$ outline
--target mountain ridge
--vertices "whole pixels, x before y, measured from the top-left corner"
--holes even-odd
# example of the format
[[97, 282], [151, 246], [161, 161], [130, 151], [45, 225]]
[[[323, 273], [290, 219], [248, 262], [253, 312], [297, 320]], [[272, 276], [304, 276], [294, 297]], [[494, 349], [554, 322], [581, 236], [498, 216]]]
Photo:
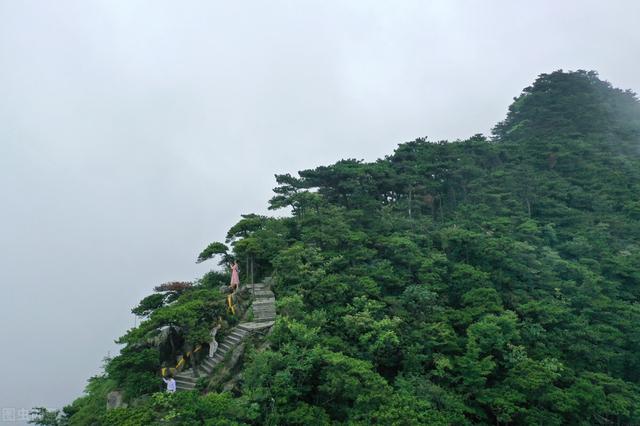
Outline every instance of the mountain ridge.
[[[225, 242], [214, 242], [197, 257], [200, 262], [216, 257], [223, 266], [235, 258], [258, 278], [274, 276], [273, 292], [278, 296], [278, 318], [270, 335], [249, 345], [241, 362], [242, 376], [227, 393], [212, 384], [174, 395], [158, 393], [158, 369], [168, 356], [148, 341], [160, 326], [176, 327], [179, 341], [191, 345], [204, 342], [212, 323], [223, 320], [227, 331], [234, 322], [218, 289], [228, 281], [226, 274], [211, 272], [195, 283], [162, 287], [133, 310], [146, 319], [119, 341], [125, 345], [120, 355], [107, 362], [104, 374], [91, 380], [85, 395], [56, 415], [59, 425], [209, 424], [378, 424], [429, 425], [468, 424], [640, 424], [640, 217], [640, 105], [634, 93], [614, 88], [591, 71], [543, 73], [513, 101], [505, 120], [495, 126], [491, 139], [479, 134], [463, 141], [434, 143], [422, 138], [399, 145], [393, 154], [374, 162], [345, 160], [292, 174], [278, 174], [270, 209], [291, 208], [292, 216], [279, 218], [248, 214], [229, 230]], [[120, 389], [133, 405], [106, 411], [102, 403], [106, 390]]]

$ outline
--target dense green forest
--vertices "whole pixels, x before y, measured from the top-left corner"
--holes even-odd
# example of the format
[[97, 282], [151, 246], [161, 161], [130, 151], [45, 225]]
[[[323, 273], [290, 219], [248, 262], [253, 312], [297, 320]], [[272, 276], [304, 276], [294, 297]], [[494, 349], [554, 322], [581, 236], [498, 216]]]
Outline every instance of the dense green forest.
[[[212, 425], [486, 425], [640, 425], [640, 104], [634, 92], [618, 90], [592, 72], [555, 72], [541, 75], [512, 102], [505, 120], [496, 125], [490, 138], [480, 135], [454, 142], [419, 139], [399, 145], [393, 154], [372, 163], [350, 159], [293, 174], [278, 175], [270, 209], [290, 209], [290, 216], [278, 218], [247, 214], [230, 230], [225, 242], [211, 243], [197, 260], [254, 262], [256, 279], [271, 275], [278, 300], [278, 319], [270, 334], [247, 349], [243, 357], [241, 380], [224, 390], [218, 385], [202, 382], [196, 392], [161, 393], [159, 349], [151, 337], [160, 326], [178, 326], [185, 345], [203, 343], [215, 318], [234, 324], [218, 287], [229, 279], [224, 273], [211, 272], [195, 283], [175, 283], [161, 287], [133, 310], [145, 320], [121, 337], [122, 353], [105, 362], [104, 374], [91, 378], [85, 394], [58, 413], [41, 410], [40, 425], [145, 425], [149, 424]], [[113, 389], [122, 390], [130, 406], [106, 411], [106, 394]]]

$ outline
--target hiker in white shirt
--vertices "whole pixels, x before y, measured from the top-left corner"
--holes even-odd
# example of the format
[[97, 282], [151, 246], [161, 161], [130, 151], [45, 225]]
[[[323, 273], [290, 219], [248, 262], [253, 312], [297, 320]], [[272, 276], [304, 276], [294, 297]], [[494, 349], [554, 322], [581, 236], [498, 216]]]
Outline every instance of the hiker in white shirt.
[[162, 379], [166, 384], [167, 385], [166, 390], [167, 392], [172, 393], [176, 392], [176, 383], [173, 377], [169, 377], [169, 379], [167, 379], [163, 377]]

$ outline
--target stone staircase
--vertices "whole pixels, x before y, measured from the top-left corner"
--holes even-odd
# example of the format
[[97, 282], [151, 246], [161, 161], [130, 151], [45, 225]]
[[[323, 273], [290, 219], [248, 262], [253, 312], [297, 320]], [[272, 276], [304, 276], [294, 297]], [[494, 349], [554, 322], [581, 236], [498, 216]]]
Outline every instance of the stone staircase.
[[270, 327], [274, 324], [276, 315], [275, 306], [275, 296], [266, 283], [258, 283], [256, 284], [245, 284], [251, 294], [255, 293], [255, 297], [252, 304], [253, 314], [253, 319], [250, 321], [245, 321], [241, 322], [230, 330], [229, 334], [220, 342], [218, 348], [213, 357], [206, 357], [197, 368], [197, 372], [194, 372], [192, 368], [179, 373], [174, 377], [176, 381], [177, 390], [194, 390], [198, 379], [211, 375], [215, 367], [224, 361], [226, 355], [236, 347], [250, 334], [255, 331]]

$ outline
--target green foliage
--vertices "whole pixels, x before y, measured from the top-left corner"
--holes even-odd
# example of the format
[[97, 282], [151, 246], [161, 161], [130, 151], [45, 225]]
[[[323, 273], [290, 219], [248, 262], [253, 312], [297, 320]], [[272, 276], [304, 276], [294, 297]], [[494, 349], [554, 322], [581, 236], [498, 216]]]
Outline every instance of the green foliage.
[[[255, 355], [254, 360], [245, 372], [246, 387], [250, 398], [261, 404], [264, 422], [268, 424], [303, 424], [301, 419], [315, 417], [322, 419], [334, 418], [344, 420], [350, 417], [371, 411], [382, 403], [389, 389], [384, 379], [374, 372], [369, 363], [335, 352], [329, 351], [319, 346], [310, 347], [310, 336], [302, 337], [300, 331], [294, 331], [296, 341], [282, 346], [278, 352], [266, 351]], [[293, 420], [288, 416], [291, 412], [297, 413]]]
[[33, 424], [45, 426], [61, 426], [65, 424], [64, 418], [62, 416], [59, 410], [49, 410], [43, 407], [35, 407], [30, 411], [30, 416], [32, 417], [29, 421], [30, 424]]
[[101, 421], [102, 426], [143, 426], [153, 424], [155, 419], [154, 413], [149, 409], [138, 407], [134, 408], [117, 408], [106, 412]]
[[150, 315], [154, 311], [159, 308], [163, 306], [166, 298], [166, 295], [162, 293], [155, 293], [143, 298], [136, 308], [132, 309], [132, 313], [138, 316], [145, 317]]
[[175, 394], [157, 393], [134, 407], [120, 408], [108, 411], [102, 416], [100, 422], [101, 426], [138, 426], [158, 424], [193, 425], [210, 425], [235, 426], [248, 425], [257, 416], [256, 407], [252, 405], [244, 398], [233, 398], [229, 393], [210, 393], [201, 397], [193, 392]]
[[85, 389], [85, 395], [77, 399], [71, 404], [63, 408], [64, 418], [70, 426], [78, 426], [89, 425], [98, 423], [101, 417], [106, 412], [106, 406], [107, 394], [116, 388], [115, 381], [105, 376], [98, 376], [90, 378]]
[[159, 387], [157, 372], [160, 368], [159, 355], [157, 348], [146, 348], [142, 349], [130, 346], [122, 348], [121, 354], [115, 357], [107, 364], [106, 369], [108, 376], [116, 382], [119, 388], [123, 390], [126, 397], [129, 398], [157, 391]]
[[[634, 93], [615, 89], [591, 72], [556, 72], [542, 75], [515, 100], [505, 120], [496, 126], [491, 142], [479, 134], [465, 141], [434, 143], [423, 138], [400, 145], [392, 155], [372, 163], [348, 159], [293, 175], [279, 175], [270, 208], [291, 207], [292, 217], [275, 218], [246, 214], [227, 234], [227, 245], [213, 243], [198, 258], [205, 260], [216, 254], [237, 258], [242, 266], [252, 262], [260, 275], [273, 274], [279, 316], [265, 348], [249, 350], [244, 360], [243, 380], [233, 395], [184, 393], [154, 396], [148, 404], [107, 413], [105, 424], [173, 423], [177, 424], [366, 425], [476, 424], [555, 425], [640, 425], [640, 200], [640, 107]], [[210, 273], [184, 292], [145, 298], [134, 311], [148, 318], [119, 341], [129, 345], [107, 366], [108, 380], [133, 395], [152, 391], [152, 352], [145, 343], [160, 326], [179, 326], [189, 343], [203, 342], [214, 318], [225, 315], [224, 298], [214, 289], [228, 277]], [[73, 404], [69, 419], [80, 418], [103, 391], [93, 391]]]
[[195, 344], [207, 342], [212, 324], [220, 317], [227, 318], [227, 310], [224, 297], [219, 293], [217, 289], [213, 290], [202, 286], [195, 286], [194, 288], [184, 292], [177, 297], [175, 301], [151, 312], [148, 318], [136, 328], [129, 330], [127, 334], [119, 339], [118, 343], [141, 344], [147, 341], [161, 326], [175, 326], [183, 331], [188, 342]]
[[202, 276], [198, 281], [198, 286], [208, 289], [213, 290], [218, 290], [220, 286], [228, 285], [230, 280], [229, 274], [225, 274], [217, 271], [210, 271]]
[[213, 256], [218, 255], [222, 255], [222, 262], [225, 262], [227, 260], [225, 256], [227, 255], [229, 249], [225, 244], [218, 242], [212, 242], [199, 254], [197, 258], [196, 263], [200, 263], [212, 258]]

